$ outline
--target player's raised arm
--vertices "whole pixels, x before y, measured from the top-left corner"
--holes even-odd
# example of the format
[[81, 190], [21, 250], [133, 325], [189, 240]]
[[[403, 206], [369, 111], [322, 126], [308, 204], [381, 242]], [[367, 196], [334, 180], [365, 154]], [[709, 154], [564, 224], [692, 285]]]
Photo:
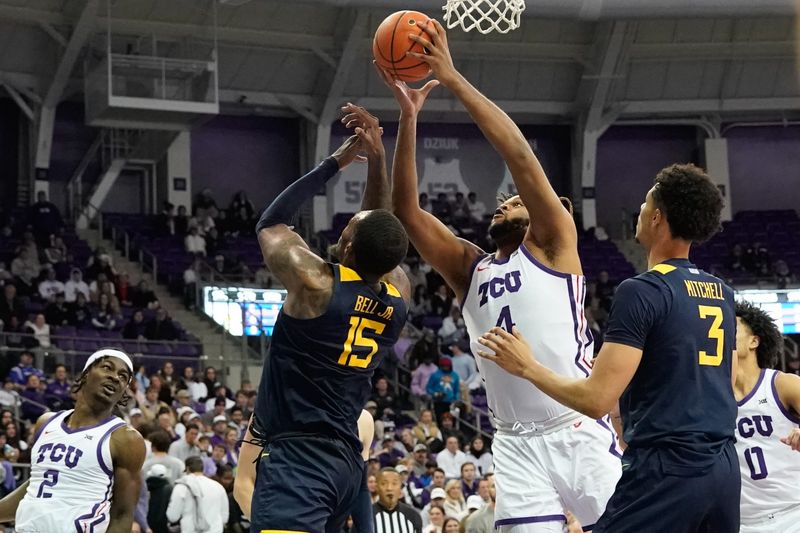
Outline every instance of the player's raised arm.
[[[413, 56], [428, 63], [437, 79], [459, 99], [490, 142], [506, 162], [523, 202], [536, 222], [529, 225], [528, 239], [535, 247], [553, 251], [557, 254], [562, 251], [575, 254], [576, 267], [580, 267], [576, 251], [577, 232], [571, 216], [564, 208], [527, 140], [517, 126], [508, 115], [467, 81], [454, 67], [448, 46], [446, 32], [439, 22], [433, 19], [422, 26], [427, 34], [422, 37], [411, 35], [410, 38], [424, 46], [428, 54], [408, 53]], [[571, 259], [567, 265], [573, 267]]]
[[[386, 166], [385, 148], [382, 139], [383, 130], [380, 126], [379, 120], [364, 108], [350, 103], [342, 108], [345, 114], [341, 121], [347, 128], [352, 128], [359, 139], [361, 148], [366, 155], [368, 166], [368, 175], [361, 206], [361, 210], [383, 209], [391, 211], [391, 187]], [[398, 266], [391, 272], [384, 276], [384, 279], [396, 287], [407, 305], [411, 298], [411, 288], [409, 280], [402, 267]]]
[[470, 274], [469, 268], [477, 255], [484, 253], [477, 246], [454, 235], [444, 224], [431, 214], [419, 207], [418, 178], [416, 167], [416, 135], [417, 117], [428, 94], [439, 82], [435, 80], [429, 82], [422, 88], [417, 90], [409, 88], [404, 82], [392, 80], [386, 72], [378, 69], [380, 75], [386, 84], [391, 89], [401, 108], [396, 148], [394, 156], [392, 175], [392, 205], [395, 213], [405, 227], [411, 241], [423, 258], [427, 262], [442, 275], [461, 301], [468, 288]]
[[122, 427], [111, 434], [110, 445], [114, 474], [113, 496], [111, 504], [108, 533], [130, 533], [135, 509], [139, 498], [142, 480], [141, 471], [146, 452], [144, 440], [139, 432], [129, 427]]
[[[796, 375], [784, 373], [778, 373], [775, 379], [775, 384], [780, 402], [794, 415], [796, 420], [800, 419], [800, 377]], [[796, 428], [789, 435], [781, 437], [781, 442], [788, 445], [795, 451], [800, 451], [800, 429]]]
[[307, 174], [297, 180], [281, 193], [263, 212], [256, 226], [256, 232], [265, 263], [291, 294], [303, 289], [320, 290], [330, 287], [331, 275], [323, 259], [311, 251], [301, 237], [291, 229], [290, 225], [299, 206], [314, 195], [320, 189], [340, 170], [358, 158], [359, 142], [355, 135], [348, 138], [338, 150]]

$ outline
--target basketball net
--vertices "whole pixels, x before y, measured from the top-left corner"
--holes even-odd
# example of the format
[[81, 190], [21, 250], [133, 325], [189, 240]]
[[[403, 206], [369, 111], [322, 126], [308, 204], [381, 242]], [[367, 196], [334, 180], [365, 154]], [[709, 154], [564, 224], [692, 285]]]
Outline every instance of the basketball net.
[[506, 33], [519, 27], [521, 15], [525, 8], [525, 0], [448, 0], [444, 8], [447, 27], [451, 29], [460, 25], [464, 32], [468, 32], [475, 29], [484, 35], [493, 31], [501, 33]]

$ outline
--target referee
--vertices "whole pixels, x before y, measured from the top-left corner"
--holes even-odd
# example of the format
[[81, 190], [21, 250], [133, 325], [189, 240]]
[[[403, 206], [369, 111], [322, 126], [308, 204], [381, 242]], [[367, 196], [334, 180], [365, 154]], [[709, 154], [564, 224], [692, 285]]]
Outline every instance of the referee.
[[401, 493], [401, 481], [400, 474], [390, 467], [380, 470], [377, 478], [379, 499], [374, 505], [375, 533], [421, 533], [422, 527], [422, 520], [420, 514], [412, 507], [400, 501]]

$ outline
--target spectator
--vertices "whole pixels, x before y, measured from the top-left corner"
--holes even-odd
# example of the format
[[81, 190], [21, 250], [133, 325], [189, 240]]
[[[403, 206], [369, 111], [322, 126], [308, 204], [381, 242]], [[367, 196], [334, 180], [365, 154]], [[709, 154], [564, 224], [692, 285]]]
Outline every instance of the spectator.
[[611, 304], [616, 287], [616, 283], [610, 280], [608, 272], [602, 269], [598, 275], [598, 279], [596, 285], [596, 296], [600, 299], [601, 305], [605, 310], [610, 310]]
[[169, 455], [169, 450], [173, 442], [172, 438], [167, 432], [162, 429], [153, 430], [146, 438], [151, 444], [151, 455], [144, 463], [141, 471], [146, 472], [151, 469], [154, 465], [162, 465], [166, 470], [166, 479], [171, 483], [177, 481], [183, 474], [185, 465], [183, 461], [175, 456]]
[[460, 310], [457, 306], [453, 306], [450, 310], [449, 315], [444, 318], [440, 329], [438, 335], [443, 346], [448, 346], [456, 342], [465, 336], [465, 324]]
[[200, 235], [197, 227], [192, 227], [187, 235], [184, 239], [185, 250], [192, 254], [204, 256], [206, 255], [206, 242], [204, 237]]
[[223, 443], [212, 444], [212, 449], [211, 456], [207, 458], [203, 457], [204, 465], [204, 473], [208, 476], [215, 476], [221, 467], [226, 466], [226, 447]]
[[485, 205], [482, 201], [478, 200], [475, 192], [469, 192], [467, 196], [469, 213], [471, 219], [475, 222], [482, 222], [487, 211]]
[[[412, 454], [413, 461], [411, 465], [412, 474], [418, 479], [420, 479], [427, 474], [429, 457], [428, 456], [428, 449], [426, 445], [422, 443], [419, 443], [414, 446]], [[427, 486], [427, 482], [420, 487]]]
[[488, 473], [493, 472], [493, 455], [487, 448], [483, 437], [478, 435], [471, 440], [467, 456], [467, 460], [473, 463], [477, 469], [479, 477], [485, 477]]
[[441, 417], [442, 424], [441, 431], [445, 441], [451, 436], [456, 437], [459, 443], [459, 447], [466, 441], [463, 433], [455, 427], [453, 414], [449, 412], [445, 412]]
[[68, 379], [66, 365], [60, 364], [55, 367], [54, 378], [47, 386], [45, 392], [45, 403], [52, 411], [58, 411], [68, 409], [73, 407], [74, 403], [71, 396], [71, 384]]
[[25, 351], [20, 354], [20, 359], [19, 364], [11, 369], [9, 376], [14, 384], [16, 385], [17, 390], [21, 390], [27, 385], [29, 376], [34, 375], [38, 377], [40, 381], [46, 379], [43, 371], [33, 366], [34, 357], [32, 353], [28, 351]]
[[70, 323], [70, 311], [65, 300], [65, 292], [60, 292], [55, 295], [54, 300], [46, 306], [44, 312], [45, 320], [47, 323], [57, 327], [66, 325]]
[[39, 283], [38, 290], [39, 296], [46, 302], [54, 302], [56, 294], [63, 293], [65, 288], [64, 284], [56, 279], [56, 271], [51, 267], [47, 269], [45, 280]]
[[427, 385], [432, 375], [438, 370], [437, 366], [433, 364], [433, 359], [429, 354], [425, 354], [422, 363], [412, 372], [411, 391], [413, 395], [424, 399], [428, 399], [427, 389]]
[[205, 368], [205, 374], [203, 380], [203, 382], [206, 386], [207, 391], [209, 396], [216, 393], [219, 387], [224, 387], [220, 381], [217, 378], [216, 370], [213, 366], [209, 366]]
[[226, 416], [224, 414], [213, 417], [212, 426], [213, 433], [210, 438], [211, 445], [225, 444], [225, 437], [228, 421]]
[[175, 228], [175, 205], [165, 200], [163, 209], [156, 219], [156, 230], [158, 234], [173, 236], [177, 234]]
[[197, 424], [191, 423], [186, 426], [186, 431], [183, 438], [171, 443], [168, 452], [169, 455], [185, 462], [189, 457], [201, 455], [201, 450], [197, 444], [199, 432], [199, 428]]
[[753, 250], [754, 248], [755, 254], [753, 264], [754, 273], [760, 278], [769, 277], [771, 274], [772, 261], [768, 250], [766, 246], [759, 243], [754, 243]]
[[90, 296], [89, 286], [83, 279], [81, 270], [78, 268], [72, 268], [70, 275], [70, 279], [66, 282], [64, 290], [65, 294], [65, 299], [67, 303], [71, 303], [76, 302], [78, 293], [83, 294], [86, 300], [88, 300]]
[[225, 460], [226, 464], [232, 467], [236, 467], [238, 465], [239, 455], [239, 445], [240, 431], [238, 427], [234, 428], [229, 425], [226, 429], [224, 443], [226, 450], [226, 456]]
[[140, 390], [147, 390], [150, 385], [150, 380], [147, 374], [147, 370], [144, 364], [139, 364], [134, 377], [138, 384]]
[[416, 440], [413, 435], [411, 428], [404, 428], [401, 432], [400, 437], [400, 441], [394, 445], [395, 447], [404, 454], [404, 457], [409, 457], [413, 452], [414, 448], [416, 444]]
[[192, 310], [195, 308], [197, 296], [197, 284], [200, 279], [201, 260], [197, 258], [183, 271], [183, 286], [184, 304], [187, 309]]
[[156, 312], [155, 318], [148, 322], [145, 328], [145, 337], [149, 340], [165, 340], [169, 341], [178, 339], [178, 332], [171, 319], [169, 318], [165, 309], [159, 308]]
[[796, 278], [789, 268], [785, 260], [779, 260], [775, 262], [774, 273], [774, 280], [778, 289], [785, 289], [789, 285], [796, 283]]
[[185, 235], [188, 231], [188, 223], [189, 219], [186, 207], [182, 205], [177, 208], [177, 214], [174, 220], [174, 225], [175, 235]]
[[[122, 331], [122, 336], [124, 339], [137, 340], [145, 340], [145, 332], [146, 324], [144, 320], [144, 314], [142, 310], [138, 309], [134, 311], [131, 319], [124, 327]], [[146, 388], [143, 383], [143, 388]]]
[[170, 523], [180, 522], [181, 533], [222, 533], [229, 516], [228, 497], [224, 488], [217, 481], [204, 477], [202, 459], [198, 456], [193, 456], [186, 459], [186, 468], [187, 474], [176, 483], [172, 492], [166, 514]]
[[220, 250], [225, 248], [225, 244], [224, 235], [220, 235], [220, 229], [213, 227], [208, 230], [204, 237], [206, 242], [206, 251], [208, 256], [217, 255]]
[[450, 408], [450, 404], [460, 399], [460, 383], [459, 376], [452, 369], [452, 363], [450, 359], [442, 357], [439, 361], [439, 369], [431, 377], [426, 388], [427, 393], [434, 400], [434, 409], [439, 417]]
[[46, 349], [51, 347], [50, 329], [50, 325], [46, 323], [45, 317], [43, 313], [40, 313], [35, 315], [33, 322], [27, 320], [24, 325], [28, 333], [32, 334], [37, 342], [40, 348]]
[[435, 508], [442, 509], [442, 513], [444, 513], [443, 507], [446, 497], [446, 493], [444, 489], [444, 477], [442, 473], [441, 480], [442, 478], [442, 486], [433, 487], [430, 491], [423, 492], [423, 499], [426, 492], [428, 495], [428, 501], [421, 511], [421, 516], [423, 524], [428, 525], [432, 520], [431, 512]]
[[113, 268], [111, 258], [111, 256], [107, 254], [103, 248], [98, 248], [93, 256], [89, 260], [86, 272], [87, 278], [91, 280], [96, 280], [100, 278], [100, 274], [104, 275], [103, 281], [113, 280], [116, 276], [116, 272]]
[[131, 306], [132, 289], [130, 282], [128, 272], [120, 272], [116, 279], [113, 292], [117, 297], [120, 303], [125, 306]]
[[479, 481], [476, 475], [476, 466], [468, 460], [461, 465], [461, 490], [464, 498], [468, 498], [478, 492]]
[[192, 207], [192, 214], [195, 216], [204, 216], [207, 210], [212, 209], [217, 210], [217, 205], [212, 196], [212, 192], [210, 188], [205, 188], [196, 195]]
[[457, 479], [452, 479], [446, 483], [445, 489], [446, 497], [443, 506], [446, 516], [454, 518], [459, 521], [467, 515], [467, 511], [465, 499], [461, 489], [461, 481]]
[[170, 408], [167, 404], [159, 400], [158, 397], [160, 388], [151, 384], [151, 386], [147, 388], [145, 395], [145, 401], [138, 406], [142, 411], [146, 422], [151, 422], [157, 419], [158, 414], [162, 408]]
[[377, 478], [379, 499], [373, 508], [375, 519], [375, 524], [382, 524], [382, 533], [422, 533], [422, 521], [419, 513], [412, 507], [400, 501], [401, 482], [400, 475], [392, 468], [383, 468]]
[[168, 408], [161, 408], [157, 416], [156, 423], [158, 429], [166, 433], [169, 437], [171, 442], [179, 440], [180, 436], [178, 436], [175, 430], [175, 419], [172, 410]]
[[115, 286], [110, 282], [105, 273], [101, 272], [96, 280], [91, 282], [89, 285], [90, 293], [90, 300], [94, 303], [98, 303], [100, 296], [104, 294], [110, 297], [115, 297]]
[[390, 434], [388, 433], [384, 435], [382, 443], [382, 448], [380, 452], [378, 452], [377, 457], [382, 468], [396, 466], [399, 459], [401, 459], [406, 456], [395, 447], [395, 438]]
[[152, 533], [172, 533], [168, 521], [166, 514], [168, 508], [171, 495], [173, 489], [173, 485], [169, 478], [169, 470], [162, 464], [156, 463], [146, 469], [143, 466], [143, 472], [145, 472], [146, 485], [149, 495], [149, 502], [147, 516], [147, 521]]
[[406, 465], [401, 462], [395, 467], [395, 470], [400, 476], [401, 487], [400, 492], [400, 501], [415, 508], [419, 508], [418, 496], [419, 490], [409, 482], [409, 471]]
[[70, 306], [70, 312], [71, 316], [70, 323], [78, 329], [91, 327], [92, 312], [89, 306], [87, 299], [82, 292], [78, 292], [77, 300]]
[[26, 421], [32, 424], [36, 422], [40, 416], [47, 411], [46, 399], [40, 389], [41, 382], [38, 375], [34, 374], [29, 374], [27, 378], [26, 387], [22, 390], [20, 394], [23, 400], [21, 412], [21, 418]]
[[47, 243], [51, 234], [58, 234], [60, 230], [65, 226], [60, 211], [56, 205], [48, 201], [47, 194], [44, 190], [37, 193], [37, 201], [29, 209], [29, 220], [32, 226], [37, 239], [41, 243]]
[[16, 286], [12, 283], [8, 283], [3, 288], [3, 296], [0, 300], [0, 320], [5, 323], [9, 322], [11, 316], [21, 317], [26, 315], [26, 310], [23, 301], [18, 297]]
[[109, 331], [114, 329], [117, 324], [111, 309], [110, 300], [109, 296], [106, 294], [101, 294], [98, 302], [98, 306], [91, 319], [92, 326], [96, 329]]
[[30, 335], [30, 330], [25, 329], [22, 324], [18, 315], [12, 314], [3, 325], [4, 341], [5, 346], [12, 348], [19, 348], [32, 349], [36, 347], [37, 343]]
[[247, 197], [247, 193], [243, 190], [239, 190], [233, 197], [228, 210], [230, 214], [236, 213], [240, 213], [243, 208], [246, 218], [251, 219], [254, 215], [255, 209], [251, 201]]
[[491, 476], [488, 481], [488, 491], [490, 499], [483, 507], [468, 517], [465, 523], [465, 529], [466, 533], [495, 533], [495, 515], [496, 494], [494, 476]]
[[371, 400], [375, 401], [378, 407], [377, 412], [377, 417], [383, 419], [389, 418], [393, 420], [398, 410], [395, 397], [389, 389], [389, 385], [388, 380], [384, 377], [380, 377], [375, 383], [375, 389]]
[[466, 455], [459, 448], [459, 441], [455, 436], [447, 437], [445, 449], [438, 453], [436, 458], [438, 466], [444, 471], [447, 479], [453, 480], [457, 481], [460, 476], [461, 470], [461, 465], [466, 462]]
[[439, 284], [432, 298], [431, 303], [432, 314], [443, 318], [449, 315], [452, 307], [453, 307], [453, 298], [447, 286], [443, 284]]
[[459, 533], [460, 529], [460, 518], [455, 518], [451, 516], [447, 516], [444, 521], [442, 528], [443, 533]]
[[2, 389], [0, 389], [0, 406], [7, 408], [16, 408], [19, 403], [19, 395], [16, 389], [16, 386], [13, 380], [9, 376], [4, 381]]
[[488, 489], [489, 483], [489, 479], [494, 475], [490, 473], [487, 478], [482, 478], [478, 480], [478, 484], [477, 495], [484, 503], [488, 503], [489, 499]]
[[442, 505], [434, 505], [429, 508], [427, 515], [428, 515], [428, 524], [423, 527], [423, 533], [442, 533], [442, 527], [444, 523], [445, 517], [444, 511]]
[[48, 246], [44, 249], [44, 256], [46, 261], [55, 267], [66, 260], [68, 253], [66, 246], [62, 238], [54, 235], [50, 235]]
[[[206, 401], [206, 411], [202, 417], [203, 422], [209, 425], [213, 425], [216, 418], [221, 416], [228, 420], [225, 413], [228, 407], [228, 401], [231, 405], [231, 408], [235, 403], [223, 396], [215, 396]], [[211, 406], [209, 409], [209, 402]]]
[[[433, 471], [430, 484], [425, 488], [422, 494], [422, 501], [423, 505], [426, 505], [432, 501], [437, 493], [433, 492], [438, 488], [444, 490], [446, 479], [446, 475], [444, 470], [437, 466]], [[445, 494], [442, 494], [442, 498], [444, 498]]]
[[131, 302], [134, 307], [144, 309], [155, 309], [159, 306], [158, 299], [152, 289], [151, 289], [147, 280], [142, 279], [137, 286], [135, 290], [132, 291]]
[[470, 346], [468, 338], [462, 337], [454, 344], [450, 346], [451, 351], [453, 355], [452, 360], [453, 371], [459, 376], [460, 383], [467, 385], [471, 388], [478, 388], [481, 384], [481, 378], [478, 372], [475, 360], [470, 351]]
[[184, 367], [182, 376], [178, 383], [177, 389], [185, 389], [189, 391], [193, 401], [198, 403], [209, 395], [205, 383], [198, 381], [194, 372], [194, 368], [190, 366]]
[[435, 452], [441, 449], [444, 441], [441, 433], [434, 419], [432, 410], [425, 409], [420, 412], [418, 423], [414, 429], [414, 435], [418, 442], [425, 444], [431, 451]]

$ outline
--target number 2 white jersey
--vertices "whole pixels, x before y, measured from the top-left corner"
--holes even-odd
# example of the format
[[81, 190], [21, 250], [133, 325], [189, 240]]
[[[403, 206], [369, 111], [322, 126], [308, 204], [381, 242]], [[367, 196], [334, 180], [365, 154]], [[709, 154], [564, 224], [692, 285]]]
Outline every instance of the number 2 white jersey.
[[741, 524], [768, 524], [772, 514], [784, 512], [793, 508], [800, 510], [800, 496], [797, 489], [800, 478], [800, 454], [781, 442], [781, 438], [789, 435], [800, 424], [800, 420], [787, 411], [778, 398], [775, 380], [779, 372], [771, 369], [762, 369], [758, 382], [750, 393], [738, 403], [736, 448], [739, 459], [742, 481], [741, 504]]
[[127, 424], [119, 417], [111, 417], [97, 425], [73, 430], [67, 426], [66, 421], [73, 410], [58, 412], [43, 427], [32, 449], [30, 482], [26, 493], [17, 510], [15, 528], [18, 533], [59, 533], [63, 532], [104, 533], [109, 523], [113, 478], [113, 467], [110, 450], [109, 437], [113, 431]]
[[[557, 272], [537, 261], [523, 243], [506, 261], [496, 261], [493, 255], [481, 256], [473, 266], [472, 277], [461, 309], [474, 352], [487, 349], [475, 341], [484, 333], [496, 325], [510, 331], [512, 324], [516, 325], [531, 346], [537, 358], [543, 365], [564, 376], [578, 378], [588, 376], [591, 370], [593, 351], [593, 341], [583, 310], [585, 291], [585, 277]], [[505, 424], [526, 423], [545, 424], [555, 418], [575, 412], [552, 399], [526, 380], [511, 375], [491, 361], [475, 356], [478, 366], [486, 385], [487, 400], [492, 416]]]

